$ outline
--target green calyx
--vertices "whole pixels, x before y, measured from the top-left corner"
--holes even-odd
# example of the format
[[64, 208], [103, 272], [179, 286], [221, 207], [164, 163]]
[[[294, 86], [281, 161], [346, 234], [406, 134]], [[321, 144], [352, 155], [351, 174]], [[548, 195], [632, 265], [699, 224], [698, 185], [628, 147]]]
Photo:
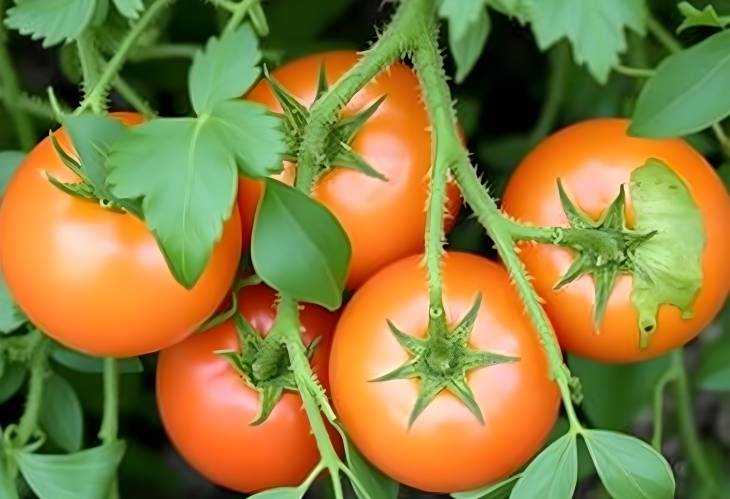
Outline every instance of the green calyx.
[[[324, 155], [319, 162], [320, 173], [333, 165], [358, 170], [369, 176], [385, 181], [387, 178], [370, 165], [360, 156], [353, 151], [349, 144], [363, 125], [377, 110], [386, 97], [382, 96], [362, 111], [353, 116], [344, 118], [333, 124], [327, 137]], [[271, 88], [273, 93], [283, 110], [283, 118], [288, 152], [284, 158], [290, 161], [295, 161], [299, 151], [302, 139], [309, 121], [310, 111], [293, 96], [271, 75], [265, 70], [265, 76]], [[320, 67], [315, 103], [329, 90], [323, 63]]]
[[[260, 396], [259, 412], [255, 420], [249, 423], [254, 426], [265, 422], [282, 396], [285, 391], [298, 391], [285, 344], [272, 332], [265, 338], [261, 336], [245, 318], [238, 314], [235, 319], [240, 348], [236, 350], [223, 350], [214, 352], [224, 357], [249, 386], [259, 392]], [[319, 342], [315, 340], [307, 346], [307, 357], [311, 358]]]
[[467, 374], [473, 370], [499, 364], [515, 362], [520, 359], [494, 353], [475, 350], [469, 347], [468, 343], [481, 302], [481, 296], [478, 294], [473, 305], [458, 325], [450, 330], [445, 318], [443, 306], [432, 309], [429, 319], [429, 332], [425, 338], [417, 338], [401, 331], [392, 322], [388, 321], [389, 328], [398, 342], [412, 357], [409, 361], [392, 371], [373, 380], [374, 383], [398, 379], [419, 378], [421, 383], [419, 395], [409, 418], [409, 429], [423, 411], [443, 390], [447, 390], [457, 397], [483, 425], [484, 421], [481, 410], [468, 383]]
[[598, 221], [594, 221], [574, 205], [558, 181], [561, 202], [570, 224], [570, 229], [556, 229], [553, 242], [573, 249], [577, 255], [573, 263], [555, 287], [560, 288], [586, 274], [593, 276], [595, 290], [594, 322], [597, 330], [602, 322], [608, 300], [619, 274], [625, 273], [633, 275], [632, 302], [638, 313], [639, 348], [646, 348], [657, 324], [656, 315], [661, 304], [675, 305], [681, 310], [683, 318], [692, 318], [692, 305], [702, 282], [701, 258], [705, 243], [704, 225], [700, 211], [682, 179], [664, 163], [651, 158], [647, 163], [632, 172], [629, 185], [635, 217], [635, 228], [627, 228], [624, 214], [625, 192], [622, 185], [618, 196]]

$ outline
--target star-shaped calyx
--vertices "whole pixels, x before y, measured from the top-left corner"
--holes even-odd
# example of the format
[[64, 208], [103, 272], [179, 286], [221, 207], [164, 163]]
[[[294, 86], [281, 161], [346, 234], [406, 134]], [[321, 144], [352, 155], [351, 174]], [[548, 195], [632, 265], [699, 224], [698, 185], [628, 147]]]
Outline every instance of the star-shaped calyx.
[[420, 390], [409, 419], [409, 428], [427, 406], [435, 399], [442, 390], [448, 390], [462, 402], [483, 425], [484, 421], [482, 412], [469, 385], [467, 377], [468, 373], [474, 370], [494, 365], [515, 362], [518, 358], [490, 352], [474, 350], [468, 344], [481, 302], [481, 295], [477, 295], [474, 303], [463, 319], [451, 331], [447, 325], [443, 306], [433, 307], [430, 313], [428, 335], [424, 338], [418, 338], [405, 333], [389, 320], [388, 325], [392, 333], [401, 346], [411, 355], [409, 361], [392, 371], [371, 381], [380, 382], [398, 379], [418, 378], [420, 382]]
[[[344, 118], [333, 124], [328, 135], [324, 155], [320, 162], [321, 169], [326, 169], [334, 165], [358, 170], [369, 176], [383, 180], [388, 179], [352, 150], [350, 143], [358, 131], [377, 110], [386, 97], [382, 96], [360, 112]], [[282, 117], [285, 127], [288, 151], [285, 155], [286, 160], [295, 161], [298, 153], [303, 135], [309, 121], [310, 111], [292, 95], [265, 69], [264, 74], [271, 88], [273, 93], [283, 110]], [[324, 64], [321, 64], [317, 84], [317, 91], [314, 102], [318, 101], [328, 90]]]
[[[285, 391], [298, 391], [285, 346], [279, 341], [272, 337], [262, 337], [245, 318], [236, 313], [236, 326], [240, 347], [236, 350], [219, 350], [214, 353], [223, 356], [248, 385], [259, 392], [259, 412], [256, 419], [249, 424], [256, 426], [261, 424], [267, 419]], [[319, 342], [317, 338], [307, 346], [307, 357], [311, 358]]]
[[563, 187], [562, 183], [558, 179], [558, 187], [561, 204], [569, 222], [570, 229], [558, 231], [558, 236], [554, 243], [568, 247], [576, 252], [576, 258], [559, 282], [555, 285], [555, 289], [559, 289], [587, 274], [593, 278], [595, 290], [595, 302], [593, 314], [594, 324], [597, 331], [602, 322], [608, 301], [618, 276], [623, 273], [632, 273], [641, 272], [641, 268], [636, 263], [635, 257], [636, 249], [657, 233], [655, 232], [640, 233], [629, 228], [626, 223], [625, 214], [625, 190], [622, 184], [618, 195], [597, 221], [593, 220], [573, 203]]

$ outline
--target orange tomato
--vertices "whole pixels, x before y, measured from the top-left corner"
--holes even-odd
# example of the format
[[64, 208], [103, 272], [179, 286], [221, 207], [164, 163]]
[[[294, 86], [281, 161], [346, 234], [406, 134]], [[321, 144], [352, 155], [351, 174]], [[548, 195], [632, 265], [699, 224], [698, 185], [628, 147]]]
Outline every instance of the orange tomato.
[[467, 379], [486, 422], [482, 425], [463, 403], [449, 392], [443, 391], [425, 409], [409, 430], [408, 421], [419, 392], [420, 380], [414, 379], [371, 382], [407, 362], [410, 356], [393, 336], [386, 321], [390, 320], [400, 331], [423, 338], [428, 328], [429, 306], [426, 275], [419, 255], [405, 258], [383, 269], [358, 290], [344, 310], [335, 332], [330, 363], [330, 381], [335, 408], [353, 442], [373, 464], [398, 481], [419, 489], [435, 492], [449, 492], [473, 489], [509, 475], [525, 463], [538, 451], [556, 420], [559, 401], [558, 387], [548, 378], [548, 366], [539, 341], [505, 270], [498, 264], [475, 255], [451, 252], [444, 259], [444, 301], [449, 325], [456, 325], [472, 306], [479, 292], [482, 300], [470, 338], [470, 346], [474, 349], [518, 357], [520, 361], [491, 366], [471, 371]]
[[[660, 140], [630, 137], [626, 132], [629, 121], [621, 119], [597, 119], [573, 125], [544, 140], [522, 162], [515, 171], [505, 191], [503, 202], [504, 211], [520, 221], [547, 226], [567, 226], [567, 220], [560, 203], [556, 182], [559, 177], [574, 204], [596, 220], [616, 197], [620, 186], [628, 182], [632, 171], [652, 157], [663, 161], [684, 180], [699, 207], [705, 224], [706, 244], [702, 262], [703, 284], [694, 304], [694, 318], [683, 320], [677, 307], [664, 305], [659, 310], [658, 323], [646, 349], [640, 349], [637, 313], [631, 302], [632, 276], [620, 275], [608, 302], [604, 321], [595, 333], [592, 316], [595, 299], [592, 277], [584, 276], [559, 290], [552, 289], [568, 268], [574, 257], [572, 251], [557, 246], [524, 244], [520, 255], [528, 271], [534, 278], [534, 284], [554, 325], [561, 344], [566, 351], [601, 361], [628, 362], [651, 358], [684, 344], [697, 335], [718, 312], [726, 300], [730, 283], [730, 232], [726, 229], [730, 216], [730, 198], [719, 177], [702, 156], [684, 141], [677, 139]], [[628, 198], [627, 218], [631, 224], [634, 215]]]
[[[259, 393], [248, 385], [224, 358], [213, 351], [240, 348], [235, 323], [231, 320], [215, 328], [196, 335], [160, 353], [157, 369], [157, 400], [164, 427], [176, 448], [189, 464], [213, 482], [240, 492], [250, 492], [277, 487], [298, 485], [319, 461], [319, 454], [299, 394], [286, 392], [265, 421], [257, 426], [249, 425], [257, 418], [259, 407]], [[305, 345], [317, 338], [321, 338], [312, 360], [313, 369], [326, 385], [331, 337], [338, 316], [317, 306], [307, 305], [300, 313]], [[239, 294], [239, 310], [257, 331], [265, 335], [271, 327], [275, 316], [275, 293], [267, 286], [244, 287]]]
[[[38, 328], [65, 345], [92, 355], [122, 357], [149, 353], [176, 343], [191, 333], [212, 314], [230, 286], [240, 259], [239, 216], [235, 209], [201, 279], [192, 290], [187, 290], [175, 281], [153, 236], [143, 222], [131, 215], [117, 213], [103, 208], [97, 203], [77, 198], [60, 191], [46, 179], [47, 172], [63, 182], [75, 182], [79, 178], [65, 166], [56, 154], [50, 139], [46, 138], [31, 151], [11, 179], [0, 209], [0, 262], [9, 290], [19, 306]], [[140, 115], [117, 112], [116, 117], [129, 126], [142, 122]], [[74, 151], [66, 134], [62, 129], [54, 134], [66, 152]]]
[[[343, 111], [343, 116], [351, 116], [366, 108], [380, 97], [385, 96], [385, 100], [358, 132], [351, 144], [352, 149], [389, 180], [383, 181], [348, 168], [336, 168], [324, 174], [316, 184], [313, 196], [329, 208], [341, 223], [352, 244], [352, 257], [347, 284], [348, 289], [354, 289], [383, 266], [397, 259], [422, 250], [425, 230], [425, 212], [431, 156], [430, 121], [419, 94], [417, 79], [411, 70], [401, 63], [395, 63], [379, 75], [356, 94]], [[337, 51], [314, 55], [295, 60], [275, 70], [272, 76], [303, 104], [310, 105], [315, 98], [320, 65], [325, 64], [327, 80], [331, 85], [357, 62], [358, 54], [353, 51]], [[240, 178], [238, 198], [243, 230], [244, 247], [248, 247], [256, 207], [262, 191], [261, 182]], [[265, 105], [278, 113], [282, 110], [266, 81], [262, 79], [245, 98]], [[451, 225], [460, 208], [460, 196], [456, 186], [449, 183], [447, 224]], [[285, 163], [285, 168], [279, 179], [291, 184], [295, 175], [293, 163]]]

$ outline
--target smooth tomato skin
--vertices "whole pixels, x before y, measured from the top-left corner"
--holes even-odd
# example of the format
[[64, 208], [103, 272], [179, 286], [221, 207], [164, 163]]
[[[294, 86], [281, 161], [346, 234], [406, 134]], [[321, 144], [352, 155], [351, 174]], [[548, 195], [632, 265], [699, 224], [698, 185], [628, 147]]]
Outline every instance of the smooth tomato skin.
[[[228, 488], [247, 493], [277, 487], [298, 485], [319, 461], [319, 454], [299, 395], [288, 392], [280, 400], [267, 420], [259, 426], [248, 425], [258, 416], [259, 396], [232, 368], [228, 362], [213, 351], [239, 348], [236, 330], [232, 320], [213, 329], [197, 334], [160, 353], [157, 369], [157, 401], [163, 424], [173, 444], [190, 465], [211, 481]], [[305, 345], [319, 336], [321, 341], [313, 356], [312, 366], [320, 379], [326, 380], [332, 330], [335, 326], [337, 315], [315, 306], [306, 306], [301, 313]], [[270, 288], [260, 285], [242, 289], [239, 295], [240, 311], [259, 332], [266, 334], [271, 327], [275, 314], [275, 294]]]
[[[351, 143], [352, 148], [377, 170], [386, 176], [388, 181], [379, 180], [349, 168], [336, 168], [327, 173], [316, 183], [313, 196], [331, 210], [341, 223], [352, 244], [352, 257], [347, 286], [353, 290], [384, 265], [422, 249], [425, 229], [425, 212], [431, 156], [430, 121], [422, 102], [417, 79], [412, 71], [398, 62], [384, 71], [355, 95], [343, 111], [343, 116], [350, 116], [364, 109], [382, 96], [386, 98], [374, 115], [364, 124]], [[359, 59], [356, 51], [334, 51], [300, 58], [275, 70], [271, 75], [303, 104], [310, 105], [315, 97], [321, 63], [325, 64], [327, 80], [332, 85]], [[241, 177], [238, 196], [242, 222], [244, 248], [248, 247], [256, 207], [262, 191], [262, 183]], [[278, 112], [282, 110], [266, 81], [262, 80], [245, 97]], [[460, 207], [460, 195], [455, 183], [448, 185], [448, 204], [447, 226], [452, 225]], [[276, 178], [292, 184], [294, 176], [294, 164], [285, 163], [285, 171]]]
[[370, 381], [405, 363], [410, 355], [397, 343], [386, 322], [389, 318], [402, 332], [421, 337], [426, 333], [428, 319], [428, 293], [422, 256], [407, 257], [383, 269], [358, 290], [344, 310], [335, 332], [330, 363], [330, 381], [335, 408], [353, 442], [375, 466], [398, 481], [422, 490], [441, 493], [473, 489], [506, 476], [517, 469], [538, 451], [556, 421], [559, 399], [558, 387], [548, 379], [548, 367], [537, 336], [504, 269], [498, 264], [474, 255], [451, 252], [444, 259], [444, 299], [448, 320], [451, 325], [458, 323], [472, 306], [477, 293], [482, 293], [482, 302], [470, 340], [472, 348], [520, 357], [520, 362], [487, 367], [469, 373], [469, 382], [486, 421], [484, 425], [453, 395], [444, 391], [428, 406], [408, 430], [408, 420], [417, 396], [420, 382], [414, 379], [377, 382]]
[[[20, 307], [35, 325], [54, 339], [74, 349], [96, 356], [126, 357], [153, 352], [182, 340], [212, 314], [230, 287], [240, 259], [240, 221], [235, 207], [209, 263], [200, 280], [192, 290], [187, 290], [175, 281], [153, 236], [141, 221], [131, 215], [116, 213], [102, 208], [96, 203], [76, 198], [60, 191], [46, 179], [46, 172], [67, 183], [79, 180], [58, 158], [50, 140], [46, 138], [33, 149], [12, 177], [0, 208], [0, 262], [9, 290]], [[118, 119], [129, 125], [142, 123], [141, 116], [131, 113], [115, 113]], [[73, 151], [69, 139], [62, 129], [54, 134], [66, 151]]]
[[[503, 210], [520, 221], [549, 226], [568, 226], [555, 185], [559, 177], [575, 204], [596, 220], [618, 194], [620, 185], [628, 183], [632, 171], [653, 157], [663, 161], [684, 180], [701, 211], [705, 226], [706, 246], [703, 256], [703, 284], [694, 304], [694, 318], [685, 321], [676, 307], [664, 305], [659, 310], [658, 325], [645, 350], [640, 349], [637, 313], [631, 302], [632, 278], [626, 274], [619, 278], [609, 300], [604, 321], [598, 333], [594, 332], [592, 312], [595, 301], [592, 277], [585, 276], [560, 290], [552, 289], [573, 261], [573, 252], [556, 246], [523, 244], [520, 256], [528, 271], [533, 276], [536, 290], [545, 301], [545, 307], [564, 349], [578, 355], [605, 362], [631, 362], [656, 357], [691, 340], [711, 321], [726, 301], [730, 279], [730, 232], [726, 229], [730, 216], [730, 198], [719, 177], [702, 156], [681, 139], [658, 140], [631, 137], [626, 134], [629, 121], [621, 119], [596, 119], [575, 124], [546, 139], [528, 154], [515, 171], [504, 193]], [[633, 222], [633, 207], [627, 198], [627, 220]]]

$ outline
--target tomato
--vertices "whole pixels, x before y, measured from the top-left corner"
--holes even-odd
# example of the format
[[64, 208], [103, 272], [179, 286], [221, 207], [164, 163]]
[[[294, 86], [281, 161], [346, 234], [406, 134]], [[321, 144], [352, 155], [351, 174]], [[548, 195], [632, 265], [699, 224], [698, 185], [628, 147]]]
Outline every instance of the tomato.
[[[598, 218], [618, 194], [620, 186], [628, 182], [632, 171], [652, 157], [663, 161], [686, 183], [701, 212], [706, 232], [706, 245], [702, 259], [703, 283], [693, 307], [695, 316], [687, 321], [674, 306], [662, 305], [659, 310], [657, 325], [649, 340], [648, 348], [640, 349], [637, 313], [631, 302], [632, 277], [627, 274], [620, 276], [608, 302], [604, 320], [596, 334], [592, 316], [595, 300], [593, 279], [586, 275], [559, 290], [552, 289], [575, 258], [571, 251], [557, 246], [524, 244], [520, 255], [528, 271], [534, 278], [534, 284], [556, 329], [561, 344], [567, 351], [601, 361], [628, 362], [651, 358], [684, 344], [700, 332], [716, 314], [726, 300], [730, 278], [730, 232], [726, 229], [730, 216], [730, 199], [720, 179], [703, 157], [684, 141], [678, 139], [664, 140], [637, 138], [627, 136], [628, 121], [620, 119], [596, 119], [571, 126], [544, 140], [522, 162], [515, 171], [504, 193], [503, 208], [511, 216], [521, 221], [545, 226], [567, 226], [556, 186], [556, 179], [561, 179], [566, 191], [576, 205], [594, 219]], [[633, 216], [631, 201], [627, 199], [627, 220], [632, 224]]]
[[[352, 244], [352, 257], [347, 284], [348, 289], [354, 289], [380, 268], [397, 259], [422, 250], [425, 228], [425, 210], [431, 154], [430, 123], [419, 94], [417, 79], [411, 70], [401, 63], [395, 63], [365, 86], [344, 109], [343, 116], [350, 116], [366, 108], [380, 97], [385, 96], [385, 100], [358, 132], [351, 144], [353, 150], [378, 171], [387, 177], [387, 182], [348, 168], [336, 168], [324, 174], [316, 184], [313, 196], [331, 210], [341, 223]], [[275, 70], [272, 76], [304, 105], [311, 105], [316, 94], [320, 65], [325, 64], [327, 80], [331, 85], [357, 62], [358, 54], [353, 51], [337, 51], [314, 55], [295, 60]], [[245, 247], [249, 242], [256, 207], [262, 188], [259, 182], [242, 178], [239, 183], [239, 202]], [[267, 81], [262, 80], [245, 97], [281, 113], [281, 108], [272, 93]], [[452, 223], [460, 207], [459, 191], [454, 184], [449, 184], [447, 225]], [[279, 179], [292, 184], [294, 175], [294, 164], [285, 163], [285, 168]]]
[[[219, 326], [194, 336], [160, 353], [157, 369], [157, 401], [164, 426], [173, 444], [190, 465], [213, 482], [241, 492], [252, 492], [273, 487], [298, 485], [319, 461], [319, 454], [299, 394], [286, 392], [265, 421], [257, 426], [249, 425], [257, 417], [259, 406], [259, 393], [248, 385], [226, 360], [213, 351], [240, 348], [233, 320]], [[300, 312], [304, 343], [308, 344], [317, 337], [321, 338], [312, 358], [313, 369], [320, 379], [327, 380], [331, 333], [335, 326], [337, 315], [315, 306], [308, 305]], [[266, 334], [271, 327], [275, 316], [275, 293], [266, 286], [244, 287], [239, 294], [240, 312], [258, 332]]]
[[[50, 140], [46, 138], [31, 151], [11, 179], [0, 209], [0, 263], [10, 291], [19, 306], [36, 326], [61, 343], [92, 355], [122, 357], [152, 352], [176, 343], [194, 331], [215, 309], [231, 285], [240, 257], [239, 218], [236, 209], [225, 226], [222, 238], [215, 248], [210, 262], [196, 286], [189, 291], [175, 281], [152, 234], [138, 218], [101, 208], [99, 204], [68, 195], [52, 185], [45, 177], [48, 172], [64, 183], [79, 180], [59, 159]], [[128, 125], [138, 124], [143, 119], [137, 114], [119, 113], [117, 117]], [[69, 139], [62, 129], [55, 135], [66, 151], [73, 151]]]
[[373, 464], [398, 481], [419, 489], [435, 492], [448, 492], [472, 489], [507, 476], [529, 460], [540, 448], [556, 420], [559, 401], [557, 386], [548, 378], [548, 366], [538, 338], [506, 271], [498, 264], [475, 255], [451, 252], [444, 259], [444, 302], [449, 326], [457, 325], [472, 306], [478, 293], [482, 298], [469, 343], [471, 348], [520, 358], [517, 362], [500, 364], [470, 371], [467, 378], [484, 418], [483, 425], [460, 400], [447, 391], [441, 391], [408, 429], [408, 422], [422, 382], [416, 379], [371, 382], [407, 362], [410, 356], [394, 337], [386, 321], [390, 320], [401, 332], [423, 338], [428, 328], [429, 306], [426, 276], [421, 256], [411, 256], [392, 264], [379, 272], [357, 291], [344, 310], [335, 332], [330, 363], [330, 382], [336, 411], [353, 442]]

